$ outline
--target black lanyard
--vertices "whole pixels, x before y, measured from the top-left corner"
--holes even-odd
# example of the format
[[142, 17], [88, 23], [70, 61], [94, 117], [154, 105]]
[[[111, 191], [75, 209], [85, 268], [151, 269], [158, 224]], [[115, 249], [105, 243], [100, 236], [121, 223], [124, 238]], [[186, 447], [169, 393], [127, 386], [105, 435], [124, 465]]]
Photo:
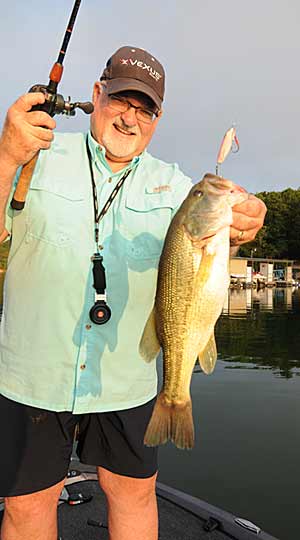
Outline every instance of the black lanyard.
[[95, 290], [95, 300], [94, 304], [90, 310], [89, 315], [92, 322], [99, 325], [107, 323], [111, 316], [111, 310], [106, 302], [106, 286], [105, 269], [102, 263], [103, 259], [99, 251], [99, 223], [100, 221], [108, 211], [112, 203], [132, 169], [128, 169], [122, 176], [113, 190], [99, 214], [99, 209], [96, 185], [93, 171], [91, 151], [90, 150], [87, 136], [86, 141], [86, 145], [91, 177], [93, 193], [94, 217], [94, 228], [96, 251], [91, 258], [93, 265], [93, 274], [94, 282], [93, 286]]
[[99, 208], [98, 201], [97, 192], [92, 163], [92, 158], [91, 153], [88, 142], [88, 137], [86, 140], [86, 145], [89, 162], [90, 172], [92, 184], [93, 194], [94, 213], [95, 233], [95, 241], [97, 249], [97, 252], [99, 252], [99, 248], [98, 244], [99, 240], [99, 223], [109, 209], [113, 201], [117, 195], [127, 177], [128, 177], [132, 169], [128, 169], [122, 176], [113, 190], [102, 209], [98, 215]]

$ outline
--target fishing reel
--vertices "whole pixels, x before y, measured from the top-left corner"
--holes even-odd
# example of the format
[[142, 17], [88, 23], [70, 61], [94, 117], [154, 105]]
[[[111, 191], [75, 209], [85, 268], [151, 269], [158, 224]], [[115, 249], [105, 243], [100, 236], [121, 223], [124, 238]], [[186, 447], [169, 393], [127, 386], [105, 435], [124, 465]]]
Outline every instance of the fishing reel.
[[84, 113], [89, 114], [93, 113], [94, 107], [91, 102], [77, 102], [71, 103], [71, 99], [69, 96], [66, 101], [63, 96], [54, 92], [47, 85], [36, 84], [30, 88], [29, 92], [42, 92], [45, 96], [45, 100], [44, 104], [38, 105], [33, 106], [31, 110], [34, 111], [38, 110], [43, 111], [47, 113], [52, 117], [57, 114], [64, 114], [68, 116], [75, 116], [76, 112], [75, 109], [77, 108], [81, 109]]

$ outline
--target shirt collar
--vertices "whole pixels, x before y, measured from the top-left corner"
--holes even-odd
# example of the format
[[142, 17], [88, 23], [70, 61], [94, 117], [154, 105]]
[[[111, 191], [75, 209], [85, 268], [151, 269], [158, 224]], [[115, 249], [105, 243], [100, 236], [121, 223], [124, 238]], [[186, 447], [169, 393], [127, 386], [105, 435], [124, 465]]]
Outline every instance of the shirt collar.
[[[112, 172], [110, 166], [106, 159], [106, 152], [105, 148], [96, 141], [92, 135], [90, 131], [88, 133], [88, 142], [92, 157], [93, 161], [97, 164], [104, 166], [111, 174]], [[146, 151], [145, 150], [138, 156], [134, 156], [130, 163], [126, 165], [123, 169], [114, 174], [119, 174], [129, 168], [133, 169], [138, 165], [145, 155]]]

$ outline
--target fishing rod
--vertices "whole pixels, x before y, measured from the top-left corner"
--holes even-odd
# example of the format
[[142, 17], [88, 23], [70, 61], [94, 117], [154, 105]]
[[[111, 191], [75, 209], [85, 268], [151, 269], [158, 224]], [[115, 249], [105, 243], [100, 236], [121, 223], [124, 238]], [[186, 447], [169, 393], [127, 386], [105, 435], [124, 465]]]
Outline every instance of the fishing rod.
[[[87, 114], [91, 114], [94, 108], [92, 102], [77, 102], [71, 103], [71, 97], [65, 100], [63, 96], [57, 93], [58, 84], [61, 80], [63, 72], [63, 63], [76, 18], [82, 0], [76, 0], [69, 20], [57, 61], [54, 64], [50, 72], [48, 85], [36, 84], [31, 87], [29, 92], [42, 92], [45, 96], [45, 100], [44, 104], [32, 106], [31, 111], [41, 110], [47, 113], [52, 117], [56, 114], [65, 114], [68, 116], [74, 116], [76, 112], [75, 109], [78, 108]], [[17, 210], [21, 210], [25, 207], [25, 202], [30, 183], [39, 154], [39, 150], [32, 159], [26, 164], [22, 168], [21, 174], [12, 199], [10, 204], [13, 209]]]

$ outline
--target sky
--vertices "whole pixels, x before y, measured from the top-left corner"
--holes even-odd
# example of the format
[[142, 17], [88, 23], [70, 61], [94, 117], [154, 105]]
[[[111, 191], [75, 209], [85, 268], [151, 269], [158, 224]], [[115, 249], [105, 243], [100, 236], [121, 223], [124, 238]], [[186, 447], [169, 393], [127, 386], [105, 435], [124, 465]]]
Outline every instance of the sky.
[[[214, 172], [217, 154], [224, 132], [235, 122], [241, 151], [229, 156], [219, 172], [254, 193], [261, 191], [280, 191], [289, 187], [297, 190], [300, 186], [299, 145], [300, 93], [299, 53], [300, 49], [300, 0], [171, 0], [144, 0], [110, 1], [82, 0], [64, 64], [64, 74], [58, 91], [65, 96], [71, 95], [73, 101], [90, 100], [93, 84], [98, 78], [107, 60], [116, 49], [124, 45], [145, 48], [161, 61], [166, 70], [166, 92], [163, 115], [149, 147], [151, 153], [167, 162], [177, 162], [183, 171], [197, 181], [207, 172]], [[0, 122], [1, 129], [8, 107], [34, 83], [48, 84], [50, 69], [56, 60], [73, 6], [74, 0], [57, 0], [47, 3], [38, 0], [0, 1], [1, 10], [0, 33], [1, 60], [0, 65], [1, 89]], [[87, 131], [89, 118], [79, 110], [74, 118], [56, 117], [58, 131]]]

